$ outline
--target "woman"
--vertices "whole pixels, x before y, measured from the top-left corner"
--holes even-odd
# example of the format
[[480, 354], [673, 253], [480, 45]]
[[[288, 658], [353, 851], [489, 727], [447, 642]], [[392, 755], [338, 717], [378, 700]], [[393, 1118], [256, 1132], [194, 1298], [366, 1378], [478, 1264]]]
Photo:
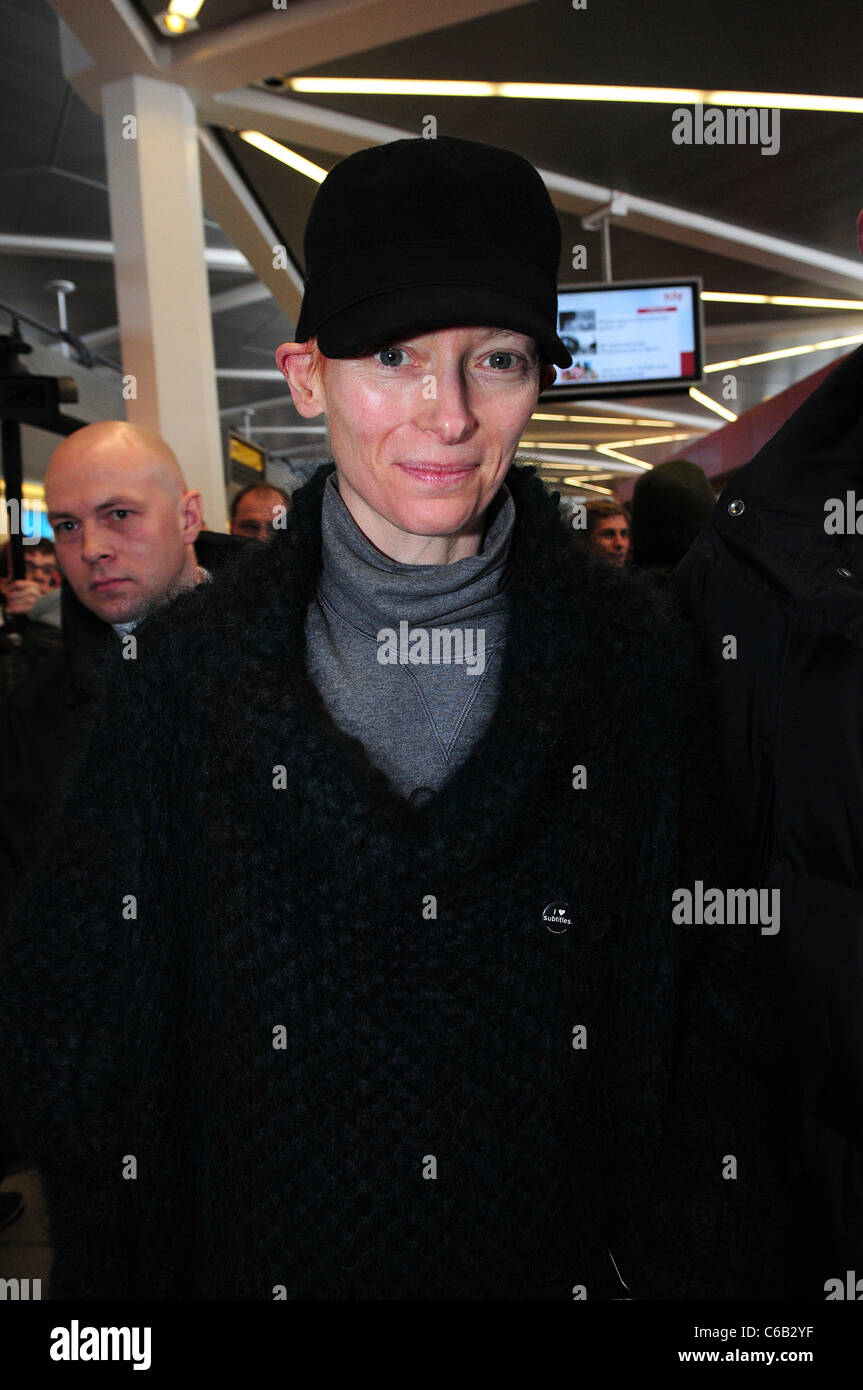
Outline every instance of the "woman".
[[13, 1075], [31, 1074], [20, 1117], [45, 1174], [55, 1245], [53, 1296], [384, 1299], [675, 1298], [770, 1293], [770, 1241], [755, 1232], [766, 1190], [777, 1190], [764, 1093], [764, 1008], [755, 973], [756, 929], [675, 928], [670, 894], [697, 878], [717, 884], [718, 794], [688, 642], [661, 595], [585, 557], [536, 477], [511, 464], [541, 387], [568, 356], [555, 331], [559, 224], [538, 174], [519, 156], [462, 140], [400, 141], [343, 160], [320, 187], [306, 234], [307, 285], [296, 338], [276, 354], [302, 416], [327, 415], [334, 458], [296, 495], [286, 530], [242, 558], [232, 580], [183, 599], [139, 634], [138, 660], [125, 663], [74, 793], [76, 848], [58, 851], [52, 878], [31, 895], [7, 982]]

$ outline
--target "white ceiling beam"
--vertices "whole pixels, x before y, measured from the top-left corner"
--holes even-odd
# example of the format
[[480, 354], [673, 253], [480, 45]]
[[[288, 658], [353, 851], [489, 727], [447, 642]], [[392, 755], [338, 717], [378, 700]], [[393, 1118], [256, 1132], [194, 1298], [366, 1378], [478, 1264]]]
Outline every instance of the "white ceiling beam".
[[214, 125], [256, 129], [286, 144], [305, 144], [333, 155], [335, 160], [365, 148], [415, 136], [417, 132], [321, 107], [298, 99], [250, 89], [237, 89], [216, 94], [198, 107], [200, 116]]
[[231, 311], [238, 308], [243, 308], [272, 297], [269, 288], [257, 281], [252, 283], [235, 287], [212, 296], [210, 300], [211, 313], [215, 314]]
[[666, 204], [546, 171], [539, 170], [558, 209], [580, 216], [598, 203], [607, 203], [618, 197], [625, 199], [629, 211], [621, 220], [612, 219], [612, 226], [619, 224], [627, 229], [766, 269], [858, 295], [863, 287], [863, 263], [690, 211], [679, 206]]
[[292, 260], [290, 248], [285, 247], [287, 263], [282, 269], [282, 257], [276, 255], [276, 247], [280, 245], [280, 237], [244, 180], [211, 132], [199, 127], [199, 146], [203, 195], [205, 206], [234, 244], [241, 250], [260, 281], [264, 284], [291, 321], [297, 320], [303, 289], [302, 275]]
[[50, 0], [51, 6], [69, 33], [65, 36], [61, 27], [61, 53], [64, 75], [94, 111], [101, 112], [101, 87], [133, 74], [162, 78], [171, 61], [170, 40], [161, 37], [130, 0]]
[[302, 72], [356, 53], [388, 45], [506, 10], [525, 6], [524, 0], [400, 0], [295, 0], [287, 7], [198, 33], [172, 49], [171, 78], [202, 92], [215, 92], [260, 81], [271, 74]]
[[[210, 310], [212, 315], [244, 307], [271, 297], [270, 291], [263, 285], [256, 281], [210, 296]], [[88, 347], [97, 348], [119, 339], [120, 330], [119, 325], [113, 325], [106, 328], [92, 331], [82, 335], [80, 340]]]
[[216, 370], [216, 377], [220, 379], [247, 381], [284, 381], [282, 374], [278, 369], [245, 369], [224, 368]]
[[243, 404], [230, 406], [221, 410], [220, 414], [224, 416], [250, 408], [254, 408], [256, 412], [267, 409], [291, 407], [290, 395], [283, 391], [279, 395], [253, 400]]
[[[51, 237], [17, 234], [0, 234], [0, 254], [98, 261], [111, 261], [114, 256], [114, 243], [110, 240], [103, 240], [67, 237]], [[241, 252], [232, 248], [217, 248], [207, 247], [205, 251], [205, 261], [208, 270], [235, 273], [251, 273], [251, 264]]]

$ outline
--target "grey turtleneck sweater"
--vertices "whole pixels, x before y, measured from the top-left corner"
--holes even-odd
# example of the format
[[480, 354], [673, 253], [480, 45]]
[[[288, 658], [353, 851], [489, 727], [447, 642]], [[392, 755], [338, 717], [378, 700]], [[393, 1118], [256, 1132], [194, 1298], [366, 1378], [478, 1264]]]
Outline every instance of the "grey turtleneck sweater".
[[515, 514], [512, 498], [504, 486], [489, 509], [486, 532], [480, 553], [447, 565], [406, 565], [386, 557], [368, 541], [341, 500], [334, 472], [326, 482], [322, 513], [322, 570], [315, 601], [309, 607], [305, 625], [309, 674], [337, 726], [361, 741], [371, 762], [383, 771], [400, 794], [418, 803], [440, 787], [480, 738], [495, 708], [507, 620], [508, 558]]

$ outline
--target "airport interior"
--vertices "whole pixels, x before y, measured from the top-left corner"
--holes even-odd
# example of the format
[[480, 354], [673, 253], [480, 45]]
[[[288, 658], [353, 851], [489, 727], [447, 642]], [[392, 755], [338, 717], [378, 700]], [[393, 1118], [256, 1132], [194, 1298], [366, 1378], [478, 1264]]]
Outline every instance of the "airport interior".
[[[827, 1014], [856, 1118], [830, 1121], [833, 1172], [842, 1167], [836, 1132], [853, 1148], [853, 1214], [836, 1219], [836, 1269], [812, 1255], [819, 1290], [863, 1252], [859, 916], [863, 878], [860, 836], [859, 733], [849, 695], [848, 744], [808, 731], [831, 724], [834, 694], [808, 694], [813, 656], [791, 671], [800, 631], [851, 646], [851, 655], [818, 657], [821, 681], [835, 658], [845, 693], [861, 675], [859, 508], [862, 378], [851, 377], [863, 339], [863, 98], [859, 7], [849, 0], [793, 7], [776, 0], [672, 0], [656, 6], [629, 0], [92, 0], [0, 0], [0, 384], [4, 699], [12, 700], [66, 639], [73, 505], [45, 499], [49, 461], [88, 427], [117, 421], [161, 437], [199, 501], [198, 579], [231, 535], [268, 538], [260, 507], [290, 529], [293, 498], [345, 447], [345, 419], [307, 408], [276, 349], [297, 342], [301, 306], [315, 289], [306, 236], [312, 204], [329, 173], [364, 151], [410, 140], [445, 152], [449, 138], [510, 152], [536, 169], [561, 229], [555, 312], [547, 332], [562, 349], [510, 442], [598, 565], [654, 572], [656, 603], [666, 604], [676, 581], [701, 600], [717, 574], [749, 564], [739, 627], [718, 598], [710, 614], [710, 640], [740, 642], [740, 663], [717, 660], [725, 713], [704, 719], [715, 732], [730, 727], [725, 758], [771, 759], [784, 770], [750, 802], [807, 805], [808, 787], [835, 788], [836, 841], [799, 811], [765, 830], [756, 885], [794, 904], [803, 872], [841, 892], [851, 934], [837, 950], [834, 985], [802, 1007]], [[0, 1277], [48, 1290], [53, 1249], [43, 1181], [1, 1096]], [[684, 477], [701, 497], [697, 523], [674, 556], [638, 547], [651, 483]], [[731, 709], [733, 676], [782, 693], [782, 736]], [[126, 581], [106, 575], [89, 617], [127, 641], [135, 622], [113, 600]], [[835, 469], [836, 486], [784, 477], [770, 442], [784, 429], [788, 452]], [[489, 243], [533, 228], [517, 193], [489, 211]], [[438, 790], [431, 768], [441, 731], [420, 772], [403, 772], [415, 815]], [[381, 215], [380, 236], [422, 223], [424, 192]], [[585, 724], [617, 740], [616, 716], [591, 685]], [[575, 748], [579, 720], [565, 704], [546, 708], [547, 726]], [[478, 321], [517, 336], [538, 318], [534, 307]], [[804, 782], [786, 769], [783, 738], [812, 744]], [[466, 311], [419, 327], [445, 335], [478, 331]], [[566, 828], [549, 802], [548, 854], [561, 857]], [[768, 586], [786, 627], [751, 617]], [[801, 949], [795, 959], [803, 977], [830, 973]], [[566, 926], [572, 891], [546, 894]], [[386, 561], [434, 565], [408, 546]], [[487, 1272], [460, 1296], [490, 1298]], [[350, 224], [337, 228], [347, 248], [341, 281], [351, 274]], [[646, 637], [641, 673], [647, 700], [652, 662]], [[752, 848], [765, 820], [741, 818]], [[846, 423], [813, 439], [832, 409]], [[499, 253], [526, 267], [534, 246]], [[446, 404], [428, 436], [444, 439]], [[476, 262], [480, 287], [497, 274]], [[457, 291], [439, 274], [441, 302]], [[422, 474], [428, 495], [445, 485]], [[759, 482], [746, 466], [764, 457]]]

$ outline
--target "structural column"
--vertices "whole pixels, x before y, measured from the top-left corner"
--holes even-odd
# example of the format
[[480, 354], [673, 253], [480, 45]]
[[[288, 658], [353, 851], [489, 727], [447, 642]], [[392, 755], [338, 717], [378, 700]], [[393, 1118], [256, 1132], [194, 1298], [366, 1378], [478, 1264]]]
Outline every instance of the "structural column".
[[205, 252], [196, 112], [183, 88], [146, 77], [135, 76], [104, 88], [102, 105], [108, 173], [112, 234], [115, 247], [115, 276], [128, 420], [160, 433], [176, 452], [189, 486], [201, 490], [207, 524], [213, 530], [225, 529], [225, 488]]

